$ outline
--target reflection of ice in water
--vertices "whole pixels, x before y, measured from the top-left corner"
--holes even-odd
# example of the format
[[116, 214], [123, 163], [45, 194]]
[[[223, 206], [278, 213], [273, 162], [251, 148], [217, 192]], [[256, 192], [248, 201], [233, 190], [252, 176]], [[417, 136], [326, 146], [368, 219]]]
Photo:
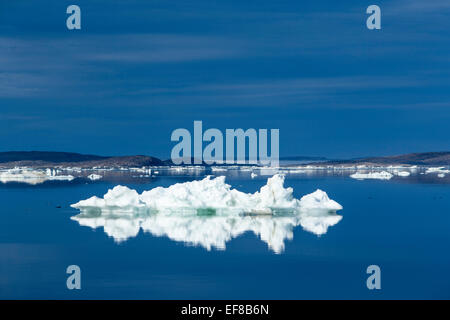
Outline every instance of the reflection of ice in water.
[[293, 239], [293, 229], [300, 225], [306, 230], [318, 235], [326, 234], [328, 228], [338, 223], [343, 217], [331, 211], [325, 210], [311, 210], [304, 212], [287, 214], [279, 216], [248, 216], [244, 215], [218, 216], [210, 216], [188, 215], [184, 212], [177, 216], [174, 211], [169, 215], [154, 212], [128, 213], [110, 211], [106, 215], [99, 212], [82, 210], [82, 213], [71, 218], [81, 225], [93, 228], [103, 227], [106, 234], [119, 243], [137, 235], [141, 229], [155, 236], [166, 236], [172, 240], [186, 243], [188, 245], [201, 246], [208, 250], [212, 248], [225, 249], [227, 242], [249, 231], [260, 237], [262, 241], [266, 242], [269, 248], [278, 254], [284, 250], [284, 241]]
[[94, 228], [103, 227], [106, 233], [117, 241], [123, 241], [138, 234], [140, 229], [156, 236], [166, 236], [175, 241], [181, 241], [191, 245], [201, 246], [209, 250], [213, 248], [224, 249], [226, 242], [248, 231], [257, 235], [274, 251], [278, 253], [284, 251], [284, 240], [293, 238], [293, 229], [300, 224], [304, 229], [319, 235], [327, 232], [328, 227], [337, 224], [342, 217], [337, 215], [336, 211], [342, 209], [341, 205], [329, 198], [325, 192], [318, 190], [299, 199], [294, 198], [292, 188], [284, 188], [284, 175], [275, 175], [256, 193], [245, 193], [235, 189], [225, 183], [225, 176], [212, 179], [208, 177], [202, 180], [175, 184], [167, 188], [158, 187], [140, 194], [133, 190], [119, 185], [108, 192], [103, 198], [93, 197], [71, 205], [82, 213], [72, 218], [82, 225]]

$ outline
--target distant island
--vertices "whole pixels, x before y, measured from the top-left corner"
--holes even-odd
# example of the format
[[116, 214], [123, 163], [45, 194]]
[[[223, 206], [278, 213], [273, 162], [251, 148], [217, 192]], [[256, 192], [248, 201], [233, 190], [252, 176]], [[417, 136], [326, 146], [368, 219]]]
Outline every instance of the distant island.
[[409, 165], [432, 166], [446, 166], [450, 165], [450, 152], [446, 151], [447, 152], [437, 152], [415, 153], [406, 154], [390, 156], [370, 157], [361, 158], [346, 160], [334, 160], [324, 162], [330, 165], [350, 165], [354, 164], [359, 165], [359, 164], [376, 165], [382, 166], [393, 165]]
[[155, 166], [161, 166], [166, 164], [163, 161], [157, 158], [143, 155], [123, 156], [108, 156], [88, 155], [76, 153], [62, 152], [24, 151], [15, 151], [11, 152], [0, 152], [0, 167], [54, 167], [54, 166], [87, 168], [98, 167], [132, 167]]
[[[162, 160], [155, 157], [144, 155], [118, 156], [108, 156], [90, 155], [66, 152], [22, 151], [12, 151], [8, 152], [0, 152], [0, 167], [6, 168], [21, 167], [49, 168], [54, 167], [76, 167], [83, 168], [106, 167], [123, 167], [127, 168], [153, 166], [169, 166], [173, 165], [172, 160]], [[450, 165], [450, 152], [428, 152], [424, 153], [414, 153], [391, 156], [368, 157], [344, 160], [328, 160], [322, 157], [314, 157], [300, 156], [279, 158], [282, 160], [290, 160], [290, 162], [301, 161], [300, 166], [310, 163], [316, 165], [344, 166], [359, 165], [376, 165], [380, 166], [399, 165], [442, 166], [446, 166]]]
[[326, 161], [330, 160], [325, 157], [306, 156], [289, 156], [287, 157], [280, 157], [279, 160], [282, 161], [303, 161], [301, 162], [310, 161]]

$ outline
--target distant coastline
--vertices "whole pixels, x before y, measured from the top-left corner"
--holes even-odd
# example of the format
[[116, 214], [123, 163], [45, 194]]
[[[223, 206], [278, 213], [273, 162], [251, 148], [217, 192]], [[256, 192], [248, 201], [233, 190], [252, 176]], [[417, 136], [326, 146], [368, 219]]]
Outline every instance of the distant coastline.
[[[162, 160], [155, 157], [144, 155], [118, 156], [106, 156], [79, 154], [80, 153], [41, 151], [13, 151], [11, 152], [0, 152], [0, 167], [4, 168], [25, 167], [37, 168], [70, 167], [88, 168], [101, 167], [122, 167], [126, 168], [156, 166], [173, 166], [172, 160]], [[360, 165], [387, 166], [391, 165], [430, 166], [450, 166], [450, 151], [440, 152], [413, 153], [391, 156], [367, 157], [355, 159], [341, 160], [328, 160], [322, 157], [311, 157], [305, 156], [283, 157], [280, 160], [283, 167], [283, 161], [288, 161], [290, 165], [305, 166], [313, 164], [319, 166], [351, 166]], [[201, 166], [217, 166], [202, 163]]]

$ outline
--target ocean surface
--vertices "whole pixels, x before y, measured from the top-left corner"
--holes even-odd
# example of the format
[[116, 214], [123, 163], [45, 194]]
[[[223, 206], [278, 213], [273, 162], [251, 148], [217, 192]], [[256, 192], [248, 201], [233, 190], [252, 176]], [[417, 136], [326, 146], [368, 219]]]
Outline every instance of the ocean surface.
[[[0, 299], [450, 299], [450, 184], [437, 178], [422, 181], [415, 176], [394, 178], [388, 181], [370, 180], [358, 181], [343, 175], [287, 175], [285, 185], [293, 187], [296, 199], [319, 188], [326, 191], [329, 197], [345, 207], [337, 213], [344, 218], [319, 235], [300, 226], [295, 226], [278, 253], [250, 230], [228, 240], [223, 248], [209, 248], [169, 237], [165, 233], [147, 232], [134, 228], [137, 234], [130, 234], [130, 225], [117, 223], [108, 235], [102, 225], [95, 228], [83, 225], [70, 218], [80, 213], [69, 205], [94, 195], [101, 196], [120, 182], [74, 180], [70, 182], [52, 181], [33, 186], [20, 183], [0, 184]], [[162, 175], [154, 178], [128, 180], [121, 183], [140, 192], [159, 186], [167, 187], [175, 183], [201, 179], [202, 176]], [[253, 193], [266, 183], [267, 177], [250, 178], [244, 175], [229, 175], [226, 181], [240, 191]], [[378, 265], [381, 270], [381, 290], [369, 290], [366, 285], [367, 276], [366, 270], [369, 265]], [[66, 267], [77, 264], [81, 269], [81, 290], [68, 290]], [[252, 219], [277, 219], [269, 217], [255, 217]], [[217, 236], [213, 230], [205, 236]], [[201, 219], [215, 219], [207, 215]]]

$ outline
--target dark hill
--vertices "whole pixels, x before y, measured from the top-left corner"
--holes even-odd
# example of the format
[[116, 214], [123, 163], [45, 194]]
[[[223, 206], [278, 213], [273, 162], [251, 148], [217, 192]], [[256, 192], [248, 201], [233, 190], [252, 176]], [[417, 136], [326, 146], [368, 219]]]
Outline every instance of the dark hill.
[[75, 153], [61, 152], [32, 151], [13, 151], [9, 152], [0, 152], [0, 163], [20, 161], [40, 161], [57, 163], [66, 162], [80, 162], [84, 161], [101, 160], [109, 157], [105, 157], [93, 155], [87, 155]]
[[[163, 161], [157, 158], [143, 155], [125, 156], [102, 156], [63, 152], [47, 152], [35, 151], [25, 152], [15, 151], [13, 152], [0, 152], [0, 166], [5, 167], [23, 166], [36, 167], [50, 167], [54, 166], [75, 167], [132, 167], [172, 165], [172, 160]], [[314, 162], [315, 164], [338, 165], [371, 164], [376, 165], [396, 165], [403, 164], [407, 165], [444, 166], [450, 165], [450, 152], [428, 152], [426, 153], [416, 153], [392, 156], [378, 157], [370, 157], [346, 160]]]
[[13, 152], [0, 152], [0, 165], [4, 167], [24, 166], [37, 167], [50, 167], [54, 166], [75, 167], [132, 167], [153, 166], [164, 165], [164, 163], [158, 158], [143, 155], [127, 156], [107, 156], [87, 155], [75, 153], [59, 152], [47, 152], [35, 151], [25, 152], [15, 151]]
[[371, 157], [356, 159], [349, 160], [331, 161], [325, 163], [329, 164], [367, 164], [388, 165], [405, 164], [410, 165], [439, 166], [443, 166], [450, 165], [450, 152], [427, 152], [425, 153], [415, 153], [399, 155], [392, 156], [378, 157]]

